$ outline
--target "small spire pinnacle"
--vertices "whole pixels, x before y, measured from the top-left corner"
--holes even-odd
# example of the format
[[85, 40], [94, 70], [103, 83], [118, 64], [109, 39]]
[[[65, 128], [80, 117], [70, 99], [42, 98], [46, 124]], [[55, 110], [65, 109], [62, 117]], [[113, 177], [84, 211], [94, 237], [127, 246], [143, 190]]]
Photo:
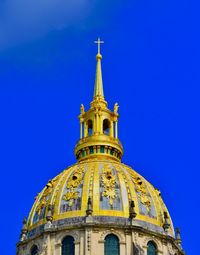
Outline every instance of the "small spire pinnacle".
[[94, 99], [98, 97], [100, 97], [104, 99], [103, 83], [102, 78], [101, 62], [102, 56], [100, 52], [100, 48], [101, 44], [105, 43], [99, 39], [101, 38], [98, 38], [98, 40], [94, 42], [98, 45], [98, 52], [96, 56], [97, 61], [96, 70], [95, 84], [94, 89]]

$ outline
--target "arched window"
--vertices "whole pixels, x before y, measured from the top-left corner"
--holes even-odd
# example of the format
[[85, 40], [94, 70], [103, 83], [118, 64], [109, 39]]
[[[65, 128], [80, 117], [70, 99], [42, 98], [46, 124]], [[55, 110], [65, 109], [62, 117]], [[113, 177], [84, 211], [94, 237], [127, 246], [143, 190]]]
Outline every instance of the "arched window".
[[116, 122], [113, 122], [113, 134], [114, 138], [118, 138], [116, 136]]
[[84, 122], [81, 123], [81, 128], [80, 133], [81, 131], [80, 137], [81, 139], [84, 138]]
[[63, 239], [62, 244], [62, 255], [73, 255], [75, 254], [75, 250], [74, 239], [72, 236], [67, 236]]
[[31, 255], [38, 255], [38, 247], [35, 245], [33, 245], [31, 249]]
[[119, 240], [117, 236], [113, 234], [110, 234], [105, 237], [104, 255], [120, 255], [120, 253]]
[[108, 119], [104, 119], [103, 122], [103, 133], [107, 135], [111, 134], [110, 133], [110, 121]]
[[147, 248], [147, 255], [157, 255], [157, 248], [155, 243], [151, 241], [149, 243], [148, 241]]
[[88, 130], [88, 136], [92, 135], [93, 133], [93, 125], [92, 120], [88, 120], [87, 124]]

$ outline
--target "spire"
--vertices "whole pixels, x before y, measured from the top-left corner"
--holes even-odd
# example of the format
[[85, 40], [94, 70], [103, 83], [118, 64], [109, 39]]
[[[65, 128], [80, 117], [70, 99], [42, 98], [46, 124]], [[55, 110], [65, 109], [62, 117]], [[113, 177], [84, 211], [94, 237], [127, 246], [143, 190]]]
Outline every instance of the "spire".
[[100, 40], [100, 39], [99, 37], [97, 41], [94, 42], [98, 44], [98, 52], [96, 56], [97, 63], [96, 68], [95, 87], [94, 85], [94, 99], [99, 98], [105, 99], [104, 98], [103, 84], [102, 77], [101, 62], [102, 56], [100, 52], [100, 45], [105, 42]]

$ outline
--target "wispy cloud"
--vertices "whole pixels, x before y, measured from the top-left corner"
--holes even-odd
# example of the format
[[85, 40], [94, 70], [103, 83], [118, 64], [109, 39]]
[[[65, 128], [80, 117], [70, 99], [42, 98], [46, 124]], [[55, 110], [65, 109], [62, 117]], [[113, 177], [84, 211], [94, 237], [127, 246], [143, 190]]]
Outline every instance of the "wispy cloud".
[[91, 9], [93, 4], [96, 1], [82, 0], [5, 0], [2, 2], [0, 2], [0, 49], [1, 49], [26, 41], [30, 40], [37, 37], [45, 34], [52, 30], [65, 28], [72, 25], [76, 25], [82, 21], [87, 16]]

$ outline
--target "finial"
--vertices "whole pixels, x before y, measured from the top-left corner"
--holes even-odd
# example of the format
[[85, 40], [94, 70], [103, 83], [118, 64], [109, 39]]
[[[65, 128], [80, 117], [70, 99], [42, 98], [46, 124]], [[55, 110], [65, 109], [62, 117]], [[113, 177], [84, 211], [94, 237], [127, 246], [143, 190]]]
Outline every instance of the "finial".
[[133, 200], [130, 202], [130, 209], [129, 207], [130, 215], [130, 219], [131, 219], [135, 218], [137, 214], [136, 213], [134, 207], [135, 209], [135, 204]]
[[99, 37], [97, 41], [94, 41], [94, 44], [95, 42], [98, 46], [98, 52], [97, 56], [100, 55], [101, 57], [100, 48], [102, 43], [103, 45], [104, 41], [101, 41]]
[[176, 242], [180, 247], [182, 242], [180, 234], [180, 229], [178, 228], [176, 228]]
[[44, 229], [47, 230], [51, 229], [53, 225], [52, 223], [53, 221], [53, 208], [54, 210], [53, 205], [49, 204], [51, 205], [48, 205], [47, 211], [46, 220], [47, 221], [45, 225], [44, 224]]
[[94, 91], [94, 99], [98, 99], [100, 98], [104, 100], [103, 84], [102, 77], [101, 62], [102, 56], [100, 52], [100, 45], [104, 42], [99, 39], [101, 38], [98, 38], [98, 40], [94, 42], [98, 44], [98, 52], [96, 56], [97, 61], [96, 72], [95, 82]]
[[91, 197], [88, 198], [87, 207], [86, 214], [87, 216], [92, 215], [93, 210], [92, 209], [92, 201]]
[[46, 217], [47, 222], [52, 222], [53, 220], [53, 206], [51, 205], [48, 206], [48, 211]]
[[27, 220], [25, 217], [23, 220], [23, 226], [21, 232], [20, 241], [24, 241], [27, 237], [28, 230], [27, 225]]
[[23, 220], [23, 225], [27, 224], [27, 220], [25, 216]]
[[168, 214], [165, 210], [164, 215], [164, 220], [163, 229], [167, 232], [170, 226], [169, 217], [168, 218]]

